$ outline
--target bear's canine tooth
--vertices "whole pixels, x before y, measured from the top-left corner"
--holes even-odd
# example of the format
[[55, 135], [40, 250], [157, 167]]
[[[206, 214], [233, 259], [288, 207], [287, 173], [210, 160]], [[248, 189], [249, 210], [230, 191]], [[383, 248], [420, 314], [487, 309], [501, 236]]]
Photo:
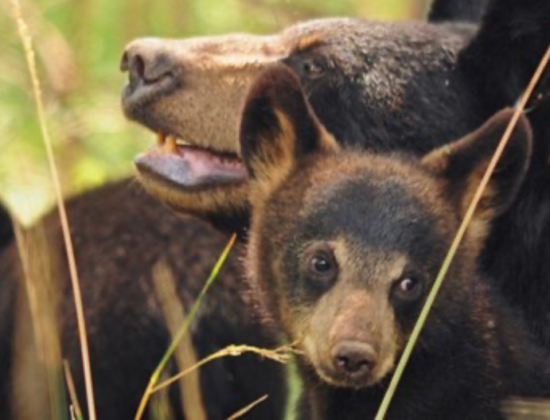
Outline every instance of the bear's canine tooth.
[[164, 146], [166, 139], [166, 135], [164, 133], [160, 133], [160, 131], [157, 135], [157, 145], [160, 147]]
[[169, 154], [178, 153], [178, 147], [176, 142], [176, 138], [174, 136], [168, 135], [167, 137], [166, 135], [166, 140], [162, 148], [163, 152]]

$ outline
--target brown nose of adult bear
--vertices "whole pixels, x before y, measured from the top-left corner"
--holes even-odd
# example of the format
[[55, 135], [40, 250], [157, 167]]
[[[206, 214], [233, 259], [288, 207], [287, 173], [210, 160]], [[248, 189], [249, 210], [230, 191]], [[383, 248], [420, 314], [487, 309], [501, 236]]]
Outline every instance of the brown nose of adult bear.
[[158, 41], [151, 39], [143, 39], [132, 42], [126, 49], [123, 54], [120, 66], [121, 71], [128, 71], [129, 75], [129, 82], [123, 94], [123, 100], [127, 106], [137, 102], [154, 98], [159, 95], [174, 87], [176, 80], [176, 70], [174, 61], [170, 56], [169, 52], [160, 47]]
[[351, 341], [344, 341], [333, 347], [332, 354], [333, 364], [334, 368], [338, 373], [356, 381], [364, 380], [368, 375], [374, 366], [376, 361], [376, 353], [371, 345], [363, 342]]

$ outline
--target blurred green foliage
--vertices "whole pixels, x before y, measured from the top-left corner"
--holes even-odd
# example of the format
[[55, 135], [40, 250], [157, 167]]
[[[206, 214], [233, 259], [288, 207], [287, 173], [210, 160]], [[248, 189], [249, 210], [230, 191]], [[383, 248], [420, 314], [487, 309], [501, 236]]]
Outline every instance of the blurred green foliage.
[[[21, 0], [24, 16], [31, 30], [38, 61], [50, 132], [53, 140], [64, 193], [71, 194], [112, 179], [131, 174], [133, 156], [148, 147], [152, 134], [125, 121], [119, 106], [119, 93], [126, 79], [118, 70], [119, 59], [125, 43], [138, 36], [183, 37], [232, 32], [267, 33], [277, 31], [294, 22], [316, 17], [333, 16], [354, 16], [375, 19], [406, 19], [422, 17], [427, 0], [158, 0]], [[2, 33], [0, 46], [0, 195], [24, 222], [28, 222], [52, 203], [53, 193], [31, 91], [26, 63], [8, 2], [0, 3], [0, 26]]]

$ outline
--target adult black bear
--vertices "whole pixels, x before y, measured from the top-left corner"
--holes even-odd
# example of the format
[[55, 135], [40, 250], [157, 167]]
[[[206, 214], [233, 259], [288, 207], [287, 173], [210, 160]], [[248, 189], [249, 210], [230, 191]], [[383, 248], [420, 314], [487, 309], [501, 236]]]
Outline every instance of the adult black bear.
[[[148, 153], [137, 158], [138, 176], [148, 190], [178, 211], [197, 214], [225, 227], [240, 229], [247, 225], [247, 178], [239, 158], [235, 102], [243, 103], [246, 90], [255, 76], [275, 62], [284, 63], [296, 72], [319, 119], [341, 144], [347, 147], [382, 152], [398, 150], [418, 156], [470, 132], [500, 108], [515, 104], [550, 43], [550, 3], [544, 0], [492, 0], [477, 34], [475, 26], [464, 24], [379, 23], [347, 19], [320, 20], [297, 25], [271, 37], [232, 36], [184, 41], [144, 39], [130, 44], [123, 58], [123, 68], [129, 70], [130, 82], [123, 96], [124, 109], [129, 117], [160, 133], [161, 142], [170, 153]], [[512, 206], [495, 221], [481, 257], [484, 270], [500, 282], [507, 299], [525, 312], [528, 324], [543, 344], [550, 348], [550, 307], [545, 296], [550, 295], [550, 247], [550, 191], [546, 186], [550, 184], [550, 102], [547, 98], [548, 80], [547, 76], [535, 95], [529, 117], [534, 129], [534, 151], [529, 171], [522, 187]], [[450, 10], [451, 1], [434, 5], [433, 19], [438, 20]], [[230, 83], [224, 83], [224, 68], [231, 68]], [[214, 96], [221, 109], [209, 106]], [[205, 87], [214, 80], [212, 90]]]
[[[419, 161], [395, 152], [378, 154], [345, 150], [320, 124], [308, 104], [294, 73], [282, 66], [264, 73], [254, 85], [246, 103], [241, 130], [241, 154], [249, 172], [252, 219], [246, 263], [250, 279], [265, 310], [290, 341], [296, 343], [304, 386], [301, 419], [374, 419], [391, 375], [482, 176], [512, 116], [512, 110], [502, 111], [479, 129], [455, 143], [436, 149]], [[531, 131], [526, 118], [521, 118], [514, 131], [440, 291], [387, 414], [387, 419], [502, 419], [501, 404], [507, 397], [538, 397], [550, 395], [550, 367], [547, 354], [537, 345], [517, 315], [478, 271], [478, 256], [493, 218], [506, 211], [520, 187], [531, 155]]]
[[[163, 262], [176, 280], [176, 294], [186, 310], [190, 309], [228, 239], [201, 221], [178, 217], [147, 194], [134, 182], [122, 181], [68, 200], [67, 209], [79, 271], [84, 310], [86, 315], [98, 419], [133, 419], [150, 377], [171, 342], [161, 302], [153, 281], [156, 266]], [[26, 307], [17, 304], [27, 300], [15, 241], [7, 241], [0, 254], [0, 418], [49, 419], [49, 411], [39, 404], [48, 395], [45, 380], [30, 369], [23, 373], [16, 366], [31, 365], [38, 356], [32, 353], [32, 333], [21, 345], [21, 329], [32, 326]], [[280, 364], [251, 355], [218, 359], [200, 370], [203, 407], [209, 419], [224, 419], [266, 394], [270, 397], [250, 415], [263, 419], [281, 419], [284, 412], [286, 396], [285, 368]], [[201, 359], [231, 344], [247, 344], [271, 349], [277, 344], [248, 306], [235, 249], [223, 268], [190, 329], [197, 359]], [[82, 407], [86, 407], [75, 313], [58, 216], [55, 209], [31, 229], [37, 235], [45, 232], [47, 244], [29, 255], [31, 265], [46, 257], [48, 272], [41, 273], [40, 281], [54, 276], [59, 290], [57, 309], [62, 356], [69, 361]], [[171, 388], [172, 406], [178, 418], [182, 418], [179, 402], [179, 387], [175, 385]], [[172, 363], [167, 370], [174, 375], [179, 368]], [[6, 216], [6, 238], [11, 230]]]

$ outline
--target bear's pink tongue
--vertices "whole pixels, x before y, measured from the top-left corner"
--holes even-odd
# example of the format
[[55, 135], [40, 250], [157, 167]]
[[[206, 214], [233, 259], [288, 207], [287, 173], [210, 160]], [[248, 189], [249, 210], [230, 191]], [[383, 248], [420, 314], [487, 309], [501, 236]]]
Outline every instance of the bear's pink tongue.
[[174, 138], [169, 136], [159, 135], [158, 147], [149, 152], [141, 154], [136, 157], [134, 162], [139, 172], [145, 172], [163, 181], [168, 182], [184, 189], [197, 189], [229, 184], [239, 183], [247, 179], [248, 175], [246, 169], [240, 160], [236, 157], [190, 146], [177, 144]]

